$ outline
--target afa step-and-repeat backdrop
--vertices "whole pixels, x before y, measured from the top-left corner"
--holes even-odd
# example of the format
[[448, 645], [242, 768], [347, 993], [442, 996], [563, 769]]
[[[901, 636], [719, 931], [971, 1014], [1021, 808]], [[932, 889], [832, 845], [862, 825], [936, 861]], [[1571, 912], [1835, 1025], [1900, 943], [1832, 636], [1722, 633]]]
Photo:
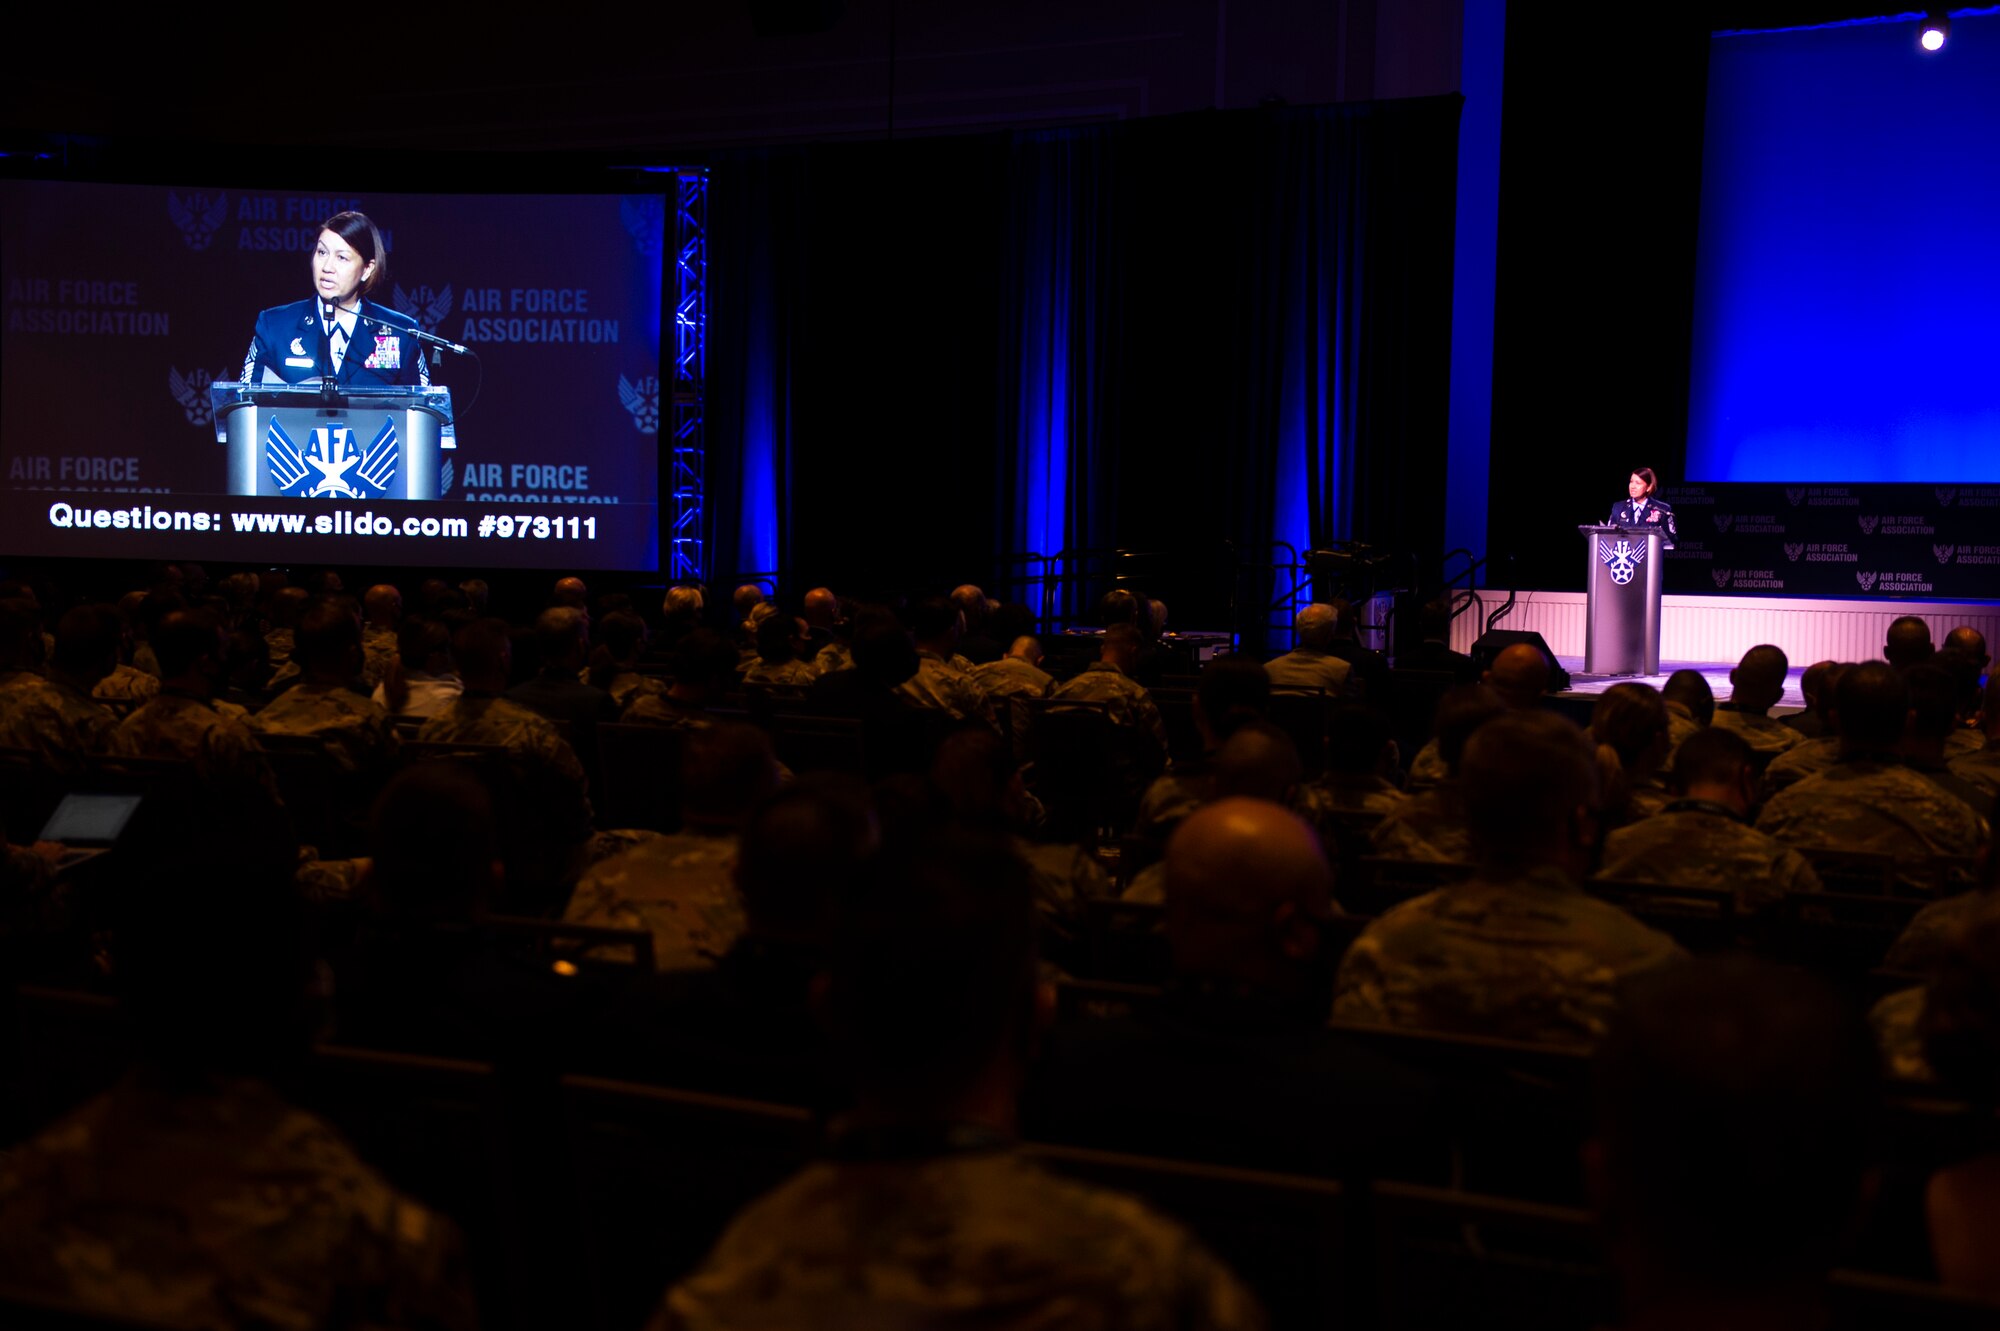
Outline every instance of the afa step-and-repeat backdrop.
[[2000, 597], [2000, 485], [1858, 484], [1854, 485], [1690, 484], [1662, 487], [1660, 496], [1674, 507], [1679, 541], [1668, 555], [1664, 590], [1677, 593], [1903, 597], [1986, 599]]

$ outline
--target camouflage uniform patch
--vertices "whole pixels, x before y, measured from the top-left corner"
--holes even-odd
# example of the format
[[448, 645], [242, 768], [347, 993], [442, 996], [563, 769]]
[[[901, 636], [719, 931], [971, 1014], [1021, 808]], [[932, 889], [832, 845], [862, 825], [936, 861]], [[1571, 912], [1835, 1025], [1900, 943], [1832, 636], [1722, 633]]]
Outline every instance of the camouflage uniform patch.
[[255, 730], [266, 734], [316, 737], [322, 740], [335, 764], [349, 775], [383, 770], [394, 758], [398, 743], [389, 714], [382, 707], [344, 687], [307, 682], [284, 692], [250, 720]]
[[361, 673], [363, 681], [371, 689], [385, 678], [391, 666], [399, 657], [397, 632], [393, 630], [363, 627], [363, 659]]
[[772, 665], [760, 659], [747, 670], [743, 677], [745, 683], [797, 688], [808, 687], [818, 677], [810, 663], [794, 660]]
[[671, 681], [660, 676], [644, 674], [638, 671], [622, 671], [614, 674], [606, 686], [605, 690], [621, 713], [640, 697], [651, 695], [664, 695], [671, 686]]
[[567, 841], [582, 842], [589, 837], [592, 815], [587, 774], [574, 751], [548, 720], [507, 698], [466, 693], [438, 715], [425, 722], [414, 738], [421, 743], [487, 745], [505, 748], [520, 764], [545, 777], [552, 791], [559, 792], [564, 807], [552, 810], [552, 830]]
[[1430, 862], [1471, 863], [1473, 856], [1463, 796], [1455, 781], [1432, 786], [1408, 798], [1403, 804], [1387, 812], [1370, 835], [1375, 854], [1395, 859]]
[[1105, 704], [1112, 724], [1151, 738], [1159, 754], [1164, 756], [1167, 746], [1167, 735], [1161, 714], [1146, 689], [1109, 662], [1100, 661], [1092, 664], [1076, 676], [1058, 687], [1051, 695], [1052, 702], [1073, 701]]
[[1433, 892], [1390, 910], [1365, 929], [1339, 968], [1333, 1019], [1554, 1044], [1590, 1044], [1602, 1036], [1615, 1005], [1617, 985], [1627, 977], [1684, 956], [1678, 945], [1618, 908], [1587, 895], [1558, 870], [1543, 868], [1507, 882], [1476, 879]]
[[934, 653], [919, 651], [917, 673], [896, 687], [895, 693], [909, 705], [927, 710], [942, 711], [956, 721], [983, 720], [992, 723], [991, 705], [987, 696], [966, 671]]
[[200, 1094], [167, 1095], [129, 1080], [11, 1152], [0, 1165], [0, 1285], [80, 1304], [103, 1313], [164, 1325], [314, 1327], [335, 1324], [469, 1328], [476, 1324], [457, 1231], [451, 1222], [395, 1191], [325, 1123], [290, 1106], [255, 1081], [218, 1082]]
[[120, 663], [114, 667], [113, 672], [98, 682], [92, 691], [92, 698], [102, 701], [142, 702], [158, 695], [161, 682], [155, 677], [126, 664]]
[[1200, 1331], [1262, 1328], [1264, 1318], [1251, 1294], [1185, 1230], [1130, 1197], [1052, 1176], [1012, 1151], [993, 1150], [915, 1159], [816, 1163], [742, 1212], [698, 1269], [670, 1291], [651, 1323], [652, 1331], [794, 1326], [859, 1327], [977, 1326], [990, 1331], [1053, 1327], [1117, 1327], [1132, 1331]]
[[568, 922], [603, 927], [645, 931], [653, 935], [656, 966], [662, 971], [713, 967], [743, 934], [745, 927], [744, 906], [733, 881], [739, 845], [735, 837], [681, 833], [656, 837], [590, 867], [578, 883], [564, 917]]
[[1449, 775], [1447, 766], [1441, 755], [1437, 740], [1433, 739], [1425, 744], [1412, 759], [1405, 783], [1405, 790], [1413, 795], [1447, 780]]
[[1915, 915], [1888, 951], [1883, 964], [1886, 969], [1914, 973], [1928, 973], [1942, 960], [1947, 948], [1977, 920], [2000, 901], [1991, 891], [1971, 890], [1930, 903]]
[[618, 718], [622, 724], [651, 725], [670, 729], [701, 728], [710, 725], [711, 721], [703, 709], [676, 701], [666, 692], [639, 694]]
[[49, 771], [69, 775], [82, 771], [84, 756], [107, 752], [118, 719], [110, 709], [65, 684], [28, 672], [16, 672], [0, 677], [0, 746], [30, 750]]
[[1771, 716], [1736, 709], [1729, 703], [1718, 703], [1712, 722], [1713, 726], [1740, 734], [1753, 749], [1765, 753], [1782, 753], [1805, 742], [1806, 737]]
[[1598, 877], [1613, 881], [1664, 884], [1734, 891], [1738, 910], [1751, 912], [1773, 904], [1789, 894], [1822, 891], [1822, 884], [1809, 863], [1794, 849], [1748, 825], [1725, 806], [1684, 799], [1670, 804], [1657, 815], [1610, 833]]
[[[1791, 845], [1841, 851], [1916, 857], [1977, 855], [1989, 840], [1987, 821], [1922, 775], [1900, 764], [1864, 758], [1843, 759], [1821, 773], [1802, 780], [1768, 800], [1757, 821], [1757, 829]], [[1912, 886], [1921, 887], [1921, 880], [1911, 879]]]
[[273, 806], [282, 804], [274, 774], [257, 743], [256, 736], [240, 715], [230, 715], [221, 710], [228, 705], [164, 691], [120, 722], [112, 736], [112, 752], [128, 756], [189, 761], [200, 779], [229, 787], [257, 789]]
[[1763, 776], [1764, 790], [1767, 796], [1827, 770], [1840, 758], [1841, 741], [1836, 735], [1808, 740], [1778, 755], [1772, 759]]
[[1948, 760], [1947, 767], [1950, 772], [1983, 792], [2000, 797], [2000, 746], [1989, 746]]
[[1877, 1002], [1868, 1014], [1868, 1021], [1882, 1055], [1884, 1075], [1899, 1080], [1930, 1082], [1936, 1079], [1925, 1054], [1920, 1025], [1926, 1007], [1927, 991], [1922, 985], [1887, 995]]
[[811, 662], [816, 676], [829, 674], [854, 667], [854, 659], [850, 645], [837, 640], [821, 648]]

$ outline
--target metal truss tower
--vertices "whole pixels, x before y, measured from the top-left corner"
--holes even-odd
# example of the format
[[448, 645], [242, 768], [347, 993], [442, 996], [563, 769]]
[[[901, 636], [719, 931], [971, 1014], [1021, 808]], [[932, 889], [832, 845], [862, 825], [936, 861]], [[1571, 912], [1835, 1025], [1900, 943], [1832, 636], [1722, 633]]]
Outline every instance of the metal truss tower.
[[704, 582], [708, 572], [704, 538], [706, 452], [704, 411], [707, 319], [707, 171], [701, 168], [676, 169], [673, 218], [676, 290], [670, 474], [671, 514], [666, 570], [670, 582]]

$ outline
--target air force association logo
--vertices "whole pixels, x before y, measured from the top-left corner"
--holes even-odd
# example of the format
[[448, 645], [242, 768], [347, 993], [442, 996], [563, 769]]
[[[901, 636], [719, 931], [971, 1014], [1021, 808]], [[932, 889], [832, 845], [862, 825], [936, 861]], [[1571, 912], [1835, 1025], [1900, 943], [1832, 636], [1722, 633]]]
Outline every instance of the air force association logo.
[[382, 428], [365, 450], [356, 450], [354, 433], [344, 424], [314, 427], [301, 448], [275, 419], [270, 423], [266, 437], [267, 462], [272, 482], [282, 495], [299, 498], [377, 499], [387, 497], [395, 480], [400, 445], [393, 421], [385, 418]]
[[218, 193], [214, 195], [190, 194], [185, 196], [170, 192], [168, 198], [168, 213], [190, 249], [198, 252], [207, 249], [229, 214], [226, 194]]
[[665, 204], [661, 196], [644, 195], [623, 197], [620, 207], [622, 221], [632, 239], [639, 254], [645, 258], [655, 258], [660, 254], [664, 241], [665, 217]]
[[618, 385], [620, 400], [633, 417], [637, 429], [641, 434], [657, 435], [660, 416], [660, 385], [657, 376], [645, 376], [635, 385], [620, 374]]
[[1955, 551], [1955, 545], [1947, 544], [1943, 545], [1933, 544], [1934, 555], [1941, 566], [1951, 564]]
[[1941, 507], [1951, 507], [1957, 493], [1956, 488], [1948, 488], [1938, 487], [1933, 489], [1937, 501]]
[[408, 291], [395, 283], [391, 302], [396, 309], [416, 320], [422, 331], [437, 334], [443, 321], [451, 315], [454, 303], [453, 287], [448, 284], [438, 291], [427, 285], [418, 286], [414, 291]]
[[1734, 521], [1734, 515], [1717, 513], [1714, 517], [1714, 522], [1717, 530], [1724, 533], [1728, 532]]
[[1786, 487], [1785, 491], [1789, 504], [1794, 507], [1799, 506], [1806, 496], [1806, 487]]
[[1797, 562], [1803, 553], [1805, 546], [1803, 542], [1786, 542], [1783, 547], [1788, 560], [1792, 562]]
[[1645, 560], [1646, 548], [1643, 542], [1636, 545], [1628, 539], [1621, 538], [1615, 541], [1600, 537], [1598, 544], [1598, 554], [1601, 562], [1607, 565], [1613, 582], [1621, 587], [1633, 581], [1639, 566]]
[[1727, 588], [1732, 580], [1734, 569], [1711, 569], [1711, 574], [1714, 584], [1718, 589]]
[[217, 377], [202, 369], [198, 368], [183, 376], [176, 367], [170, 367], [168, 378], [169, 388], [191, 425], [207, 427], [213, 424], [213, 408], [208, 389]]
[[1855, 575], [1859, 586], [1864, 591], [1872, 590], [1877, 578], [1877, 573], [1872, 571], [1857, 571]]
[[1874, 515], [1858, 515], [1857, 521], [1864, 535], [1873, 535], [1881, 517]]

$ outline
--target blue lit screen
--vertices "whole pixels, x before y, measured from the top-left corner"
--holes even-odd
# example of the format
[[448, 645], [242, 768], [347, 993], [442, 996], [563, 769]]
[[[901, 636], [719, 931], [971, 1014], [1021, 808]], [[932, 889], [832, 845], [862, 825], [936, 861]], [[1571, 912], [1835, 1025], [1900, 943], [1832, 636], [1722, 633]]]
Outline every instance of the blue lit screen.
[[1687, 475], [1701, 481], [2000, 481], [2000, 13], [1955, 15], [1951, 42], [1938, 56], [1918, 51], [1914, 20], [1713, 38], [1711, 46], [1692, 362]]

